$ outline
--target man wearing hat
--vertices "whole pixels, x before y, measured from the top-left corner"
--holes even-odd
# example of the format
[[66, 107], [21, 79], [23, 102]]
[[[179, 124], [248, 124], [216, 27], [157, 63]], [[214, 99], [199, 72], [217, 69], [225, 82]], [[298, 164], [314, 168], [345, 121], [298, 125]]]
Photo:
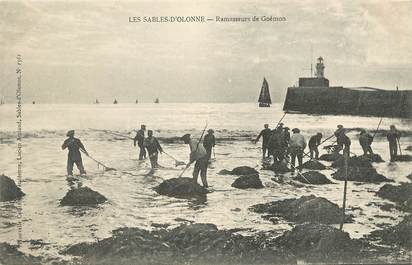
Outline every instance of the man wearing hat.
[[212, 150], [212, 149], [215, 145], [215, 140], [214, 131], [213, 129], [209, 129], [208, 132], [208, 134], [206, 134], [203, 141], [203, 145], [206, 150], [208, 159], [208, 161], [210, 161]]
[[[256, 143], [259, 141], [260, 137], [262, 137], [262, 159], [266, 159], [265, 158], [270, 156], [269, 151], [269, 141], [271, 134], [271, 129], [270, 129], [268, 124], [264, 124], [264, 128], [253, 142]], [[266, 155], [267, 152], [267, 157]]]
[[296, 156], [298, 159], [299, 167], [301, 168], [303, 161], [303, 154], [304, 150], [306, 147], [306, 142], [304, 137], [300, 134], [300, 130], [297, 128], [293, 128], [295, 129], [292, 129], [293, 134], [292, 135], [290, 141], [289, 151], [291, 155], [291, 162], [293, 172], [295, 169], [295, 164]]
[[136, 135], [134, 139], [134, 146], [136, 146], [136, 141], [140, 150], [139, 153], [139, 160], [144, 160], [146, 157], [146, 153], [144, 145], [145, 134], [146, 126], [142, 124], [141, 127], [141, 129], [137, 131]]
[[393, 162], [396, 160], [398, 149], [398, 143], [400, 139], [401, 136], [399, 131], [396, 129], [395, 125], [390, 125], [390, 129], [388, 133], [387, 134], [387, 139], [389, 143], [390, 159], [391, 162]]
[[315, 159], [318, 159], [319, 155], [319, 153], [318, 146], [320, 145], [323, 134], [319, 132], [315, 135], [311, 136], [311, 137], [309, 140], [308, 144], [310, 152], [310, 158], [313, 159], [313, 155], [315, 154]]
[[188, 144], [190, 148], [190, 153], [189, 162], [186, 167], [188, 167], [194, 162], [196, 163], [195, 164], [193, 172], [193, 178], [196, 183], [197, 183], [198, 176], [200, 172], [200, 174], [203, 185], [206, 189], [208, 187], [207, 178], [208, 155], [204, 147], [200, 143], [200, 141], [196, 143], [193, 142], [190, 134], [186, 134], [180, 138], [183, 140], [185, 144]]
[[359, 140], [359, 142], [361, 146], [365, 156], [366, 155], [368, 154], [368, 153], [372, 155], [373, 153], [371, 146], [371, 145], [373, 141], [373, 137], [364, 129], [362, 129], [360, 133]]
[[66, 135], [69, 138], [64, 141], [64, 142], [62, 146], [62, 150], [68, 148], [69, 152], [68, 151], [67, 170], [67, 175], [72, 177], [73, 173], [73, 166], [75, 163], [80, 172], [80, 174], [86, 174], [86, 171], [84, 169], [81, 155], [80, 150], [84, 152], [87, 156], [88, 154], [85, 148], [79, 139], [74, 137], [75, 131], [73, 130], [69, 130]]
[[149, 157], [151, 164], [152, 169], [157, 168], [159, 167], [158, 162], [158, 155], [159, 151], [161, 154], [163, 151], [163, 150], [158, 141], [153, 135], [153, 131], [152, 130], [148, 130], [148, 136], [145, 140], [144, 138], [144, 147], [147, 149]]

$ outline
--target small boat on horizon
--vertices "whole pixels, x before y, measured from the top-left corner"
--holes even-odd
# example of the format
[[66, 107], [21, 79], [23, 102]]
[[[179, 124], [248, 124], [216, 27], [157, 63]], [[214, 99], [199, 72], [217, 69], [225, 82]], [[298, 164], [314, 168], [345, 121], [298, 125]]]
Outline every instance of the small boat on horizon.
[[96, 99], [95, 102], [95, 104], [99, 104], [100, 103], [98, 99]]
[[159, 98], [156, 98], [154, 102], [155, 103], [157, 103], [158, 105], [159, 101]]
[[115, 99], [113, 103], [114, 104], [118, 104], [118, 101]]
[[270, 98], [269, 86], [267, 81], [264, 76], [264, 78], [261, 89], [259, 99], [258, 98], [259, 107], [270, 107], [270, 104], [272, 104], [271, 97]]

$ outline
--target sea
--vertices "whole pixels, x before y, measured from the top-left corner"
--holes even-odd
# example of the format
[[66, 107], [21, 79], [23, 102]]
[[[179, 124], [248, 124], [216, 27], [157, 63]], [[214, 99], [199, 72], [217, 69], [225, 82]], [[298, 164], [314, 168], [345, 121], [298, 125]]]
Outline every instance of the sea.
[[[280, 218], [274, 222], [265, 219], [259, 214], [247, 210], [255, 204], [310, 195], [321, 196], [341, 206], [343, 195], [343, 182], [332, 179], [330, 170], [321, 171], [335, 184], [323, 185], [305, 185], [298, 187], [273, 181], [274, 172], [261, 169], [261, 143], [252, 143], [266, 122], [273, 129], [283, 116], [282, 122], [289, 128], [299, 128], [306, 139], [320, 131], [326, 137], [332, 135], [338, 123], [347, 128], [366, 128], [372, 135], [380, 122], [379, 130], [387, 130], [392, 123], [404, 134], [400, 142], [403, 154], [412, 154], [404, 149], [412, 144], [412, 120], [393, 118], [383, 118], [381, 122], [379, 117], [333, 116], [297, 114], [284, 114], [281, 104], [274, 104], [269, 108], [260, 108], [254, 103], [141, 103], [137, 104], [22, 104], [21, 188], [26, 195], [19, 201], [0, 203], [0, 241], [19, 245], [21, 251], [34, 255], [40, 255], [51, 260], [71, 258], [61, 254], [62, 250], [73, 243], [92, 242], [111, 236], [113, 230], [124, 227], [135, 227], [151, 229], [159, 225], [175, 226], [183, 222], [212, 223], [223, 229], [239, 229], [246, 233], [265, 231], [276, 231], [280, 234], [292, 228], [293, 224]], [[205, 128], [214, 130], [217, 141], [212, 157], [213, 161], [208, 171], [208, 182], [213, 187], [205, 200], [178, 199], [159, 195], [152, 189], [164, 180], [176, 177], [183, 171], [184, 166], [175, 166], [175, 161], [165, 154], [159, 155], [159, 164], [163, 167], [150, 174], [150, 161], [137, 161], [138, 151], [130, 137], [134, 137], [141, 124], [152, 130], [166, 152], [177, 160], [187, 162], [189, 158], [189, 147], [177, 139], [188, 132], [197, 140]], [[347, 213], [354, 215], [354, 222], [343, 226], [352, 238], [360, 238], [381, 227], [398, 223], [405, 214], [396, 210], [382, 211], [379, 206], [390, 202], [379, 197], [375, 193], [384, 183], [379, 184], [348, 182]], [[0, 172], [19, 182], [17, 160], [18, 152], [16, 106], [11, 104], [0, 105]], [[68, 181], [66, 177], [67, 150], [61, 149], [67, 130], [75, 130], [76, 135], [93, 158], [117, 170], [108, 172], [84, 155], [83, 160], [88, 175], [78, 177], [78, 181]], [[393, 185], [410, 181], [406, 176], [411, 173], [411, 162], [390, 163], [388, 143], [383, 133], [377, 133], [372, 147], [386, 162], [373, 164], [378, 172], [395, 181]], [[107, 197], [107, 202], [96, 207], [80, 207], [60, 206], [59, 202], [73, 186], [87, 186]], [[258, 170], [265, 188], [242, 190], [230, 186], [237, 177], [217, 174], [222, 169], [230, 170], [238, 166], [249, 166]], [[359, 130], [353, 130], [347, 134], [352, 142], [351, 151], [359, 156], [363, 153], [358, 142]], [[191, 177], [191, 169], [184, 172], [184, 177]], [[285, 179], [291, 179], [292, 175], [286, 175]], [[333, 138], [324, 145], [332, 144]], [[321, 154], [327, 152], [321, 148]]]

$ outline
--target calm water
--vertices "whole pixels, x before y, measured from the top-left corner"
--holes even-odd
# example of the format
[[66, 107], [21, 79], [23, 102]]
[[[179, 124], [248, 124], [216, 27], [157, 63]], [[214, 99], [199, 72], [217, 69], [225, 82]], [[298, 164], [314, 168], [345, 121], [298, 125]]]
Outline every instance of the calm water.
[[[281, 185], [271, 181], [275, 173], [268, 171], [259, 171], [265, 188], [258, 190], [239, 190], [231, 187], [234, 177], [217, 175], [218, 171], [244, 165], [260, 168], [260, 144], [255, 145], [249, 141], [262, 129], [264, 123], [268, 123], [273, 127], [282, 116], [281, 105], [275, 105], [271, 108], [257, 108], [256, 104], [211, 104], [198, 103], [194, 104], [82, 105], [23, 105], [23, 169], [22, 188], [26, 195], [20, 202], [0, 203], [0, 241], [16, 243], [20, 234], [23, 241], [21, 249], [36, 255], [58, 256], [58, 251], [70, 244], [108, 237], [113, 229], [126, 226], [151, 229], [151, 223], [162, 223], [177, 224], [176, 217], [198, 222], [211, 222], [222, 228], [249, 228], [253, 230], [275, 230], [281, 233], [292, 226], [284, 221], [275, 225], [263, 219], [259, 215], [246, 210], [253, 204], [311, 194], [324, 197], [341, 205], [343, 183], [338, 181], [336, 185], [295, 187], [287, 184]], [[156, 171], [153, 176], [146, 175], [150, 168], [149, 162], [138, 163], [137, 152], [131, 140], [100, 132], [93, 129], [106, 129], [134, 137], [132, 130], [138, 128], [143, 122], [150, 129], [154, 129], [157, 136], [164, 137], [180, 136], [188, 132], [196, 135], [200, 134], [207, 121], [209, 128], [215, 129], [217, 138], [225, 138], [216, 147], [216, 160], [208, 174], [209, 182], [215, 191], [207, 195], [207, 201], [191, 201], [166, 197], [158, 195], [151, 189], [165, 179], [175, 177], [181, 172], [181, 168], [175, 168], [173, 160], [163, 154], [158, 162], [167, 168]], [[65, 167], [67, 153], [60, 148], [68, 129], [76, 129], [76, 136], [80, 138], [91, 155], [120, 171], [104, 172], [86, 157], [82, 158], [89, 175], [81, 179], [82, 185], [90, 187], [108, 198], [108, 202], [96, 208], [80, 207], [59, 207], [59, 201], [71, 187], [66, 180]], [[403, 213], [395, 211], [390, 213], [381, 211], [378, 206], [366, 206], [371, 202], [378, 204], [385, 202], [374, 194], [383, 184], [358, 184], [348, 183], [348, 207], [359, 209], [350, 211], [355, 217], [355, 224], [345, 224], [345, 229], [354, 237], [360, 237], [377, 228], [377, 224], [393, 224], [399, 221]], [[338, 123], [347, 127], [362, 127], [374, 131], [380, 118], [341, 116], [316, 116], [289, 114], [282, 121], [290, 128], [299, 127], [306, 138], [320, 130], [325, 136], [331, 135]], [[17, 171], [15, 133], [15, 105], [2, 105], [0, 109], [0, 124], [2, 141], [0, 145], [0, 171], [16, 180]], [[405, 176], [410, 173], [411, 163], [390, 164], [386, 162], [375, 165], [378, 171], [397, 182], [409, 181]], [[187, 161], [189, 151], [185, 144], [162, 144], [165, 150], [180, 160]], [[393, 123], [401, 130], [412, 131], [411, 121], [385, 118], [380, 127], [386, 129]], [[374, 151], [379, 153], [386, 161], [389, 157], [386, 139], [378, 136], [373, 144]], [[352, 151], [361, 155], [356, 132], [351, 132]], [[27, 240], [42, 240], [46, 245], [38, 248]], [[403, 137], [402, 146], [411, 145], [411, 138]], [[332, 171], [326, 170], [321, 172], [329, 177]], [[188, 170], [185, 174], [188, 178], [192, 172]]]

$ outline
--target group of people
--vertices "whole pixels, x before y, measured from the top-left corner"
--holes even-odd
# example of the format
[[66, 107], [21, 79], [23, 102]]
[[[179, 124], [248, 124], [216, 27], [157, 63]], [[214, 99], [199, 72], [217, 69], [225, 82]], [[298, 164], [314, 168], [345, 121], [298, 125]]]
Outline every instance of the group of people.
[[[321, 145], [323, 135], [319, 132], [309, 138], [308, 146], [309, 148], [309, 155], [304, 151], [307, 145], [306, 141], [304, 136], [300, 134], [300, 129], [296, 128], [292, 129], [292, 135], [290, 135], [288, 127], [284, 127], [284, 123], [279, 123], [275, 129], [271, 130], [268, 124], [264, 124], [264, 128], [253, 142], [256, 143], [262, 138], [262, 159], [273, 157], [274, 162], [284, 162], [289, 163], [289, 156], [292, 170], [295, 171], [295, 165], [296, 157], [298, 160], [299, 168], [301, 169], [304, 154], [311, 159], [319, 159], [319, 151], [318, 147]], [[344, 155], [349, 155], [350, 151], [351, 139], [345, 134], [349, 131], [342, 126], [344, 125], [337, 125], [337, 129], [335, 131], [333, 136], [336, 137], [336, 145], [333, 151], [339, 153], [342, 149]], [[389, 131], [386, 135], [389, 143], [390, 158], [391, 162], [395, 161], [397, 155], [400, 136], [399, 132], [394, 125], [391, 125]], [[359, 143], [362, 148], [364, 155], [373, 154], [373, 151], [371, 146], [375, 135], [370, 135], [366, 130], [362, 129], [359, 136]]]
[[[292, 170], [295, 171], [295, 163], [297, 158], [300, 170], [302, 168], [303, 156], [306, 155], [312, 159], [319, 159], [319, 148], [323, 135], [319, 132], [309, 138], [308, 142], [309, 154], [305, 153], [305, 149], [307, 145], [305, 138], [300, 132], [299, 128], [292, 129], [292, 136], [289, 132], [289, 127], [284, 127], [284, 123], [280, 123], [272, 131], [266, 123], [263, 129], [254, 141], [256, 144], [262, 137], [262, 144], [263, 160], [272, 156], [275, 162], [289, 163], [289, 157]], [[193, 141], [190, 134], [185, 134], [180, 138], [185, 144], [189, 145], [190, 150], [189, 161], [185, 166], [188, 167], [194, 163], [193, 178], [196, 182], [200, 173], [203, 186], [208, 187], [207, 178], [207, 170], [216, 141], [213, 130], [209, 129], [206, 135], [197, 141]], [[144, 160], [148, 154], [152, 169], [158, 168], [158, 154], [164, 152], [159, 142], [153, 134], [152, 130], [147, 130], [147, 138], [145, 135], [146, 129], [146, 125], [141, 125], [134, 138], [134, 146], [138, 145], [139, 151], [138, 160]], [[75, 131], [71, 130], [67, 132], [67, 138], [62, 145], [62, 149], [68, 149], [67, 170], [68, 176], [72, 176], [74, 163], [77, 166], [81, 174], [86, 174], [83, 164], [80, 150], [88, 156], [86, 149], [79, 139], [74, 137]], [[335, 152], [339, 152], [343, 149], [343, 153], [349, 155], [351, 142], [349, 138], [346, 134], [348, 130], [339, 124], [334, 134], [337, 143]], [[389, 148], [391, 161], [395, 161], [397, 155], [400, 136], [399, 131], [392, 124], [389, 131], [386, 136], [389, 143]], [[371, 145], [375, 136], [370, 135], [367, 131], [362, 129], [359, 136], [359, 142], [362, 148], [364, 155], [373, 154]]]
[[[292, 170], [295, 170], [296, 157], [297, 158], [299, 166], [302, 166], [304, 151], [307, 145], [305, 138], [300, 132], [299, 128], [292, 129], [292, 136], [290, 133], [288, 127], [284, 127], [284, 123], [279, 123], [275, 129], [271, 130], [268, 124], [265, 124], [263, 129], [254, 141], [256, 144], [262, 137], [262, 145], [263, 159], [269, 158], [273, 155], [274, 162], [284, 162], [288, 163], [290, 156]], [[314, 154], [317, 159], [319, 154], [318, 147], [322, 138], [322, 133], [318, 133], [311, 137], [309, 141], [310, 157], [313, 158]]]

